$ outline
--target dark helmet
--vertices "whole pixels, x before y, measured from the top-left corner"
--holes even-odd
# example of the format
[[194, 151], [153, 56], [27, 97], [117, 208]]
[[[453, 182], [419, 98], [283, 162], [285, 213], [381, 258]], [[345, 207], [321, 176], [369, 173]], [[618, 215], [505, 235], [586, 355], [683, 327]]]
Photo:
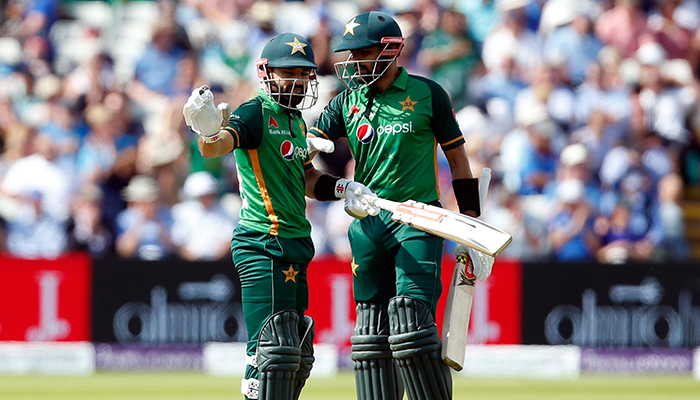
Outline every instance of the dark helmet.
[[[371, 84], [380, 78], [399, 54], [403, 46], [403, 39], [401, 29], [394, 19], [388, 14], [376, 11], [371, 11], [357, 15], [346, 24], [340, 43], [335, 47], [334, 52], [349, 51], [377, 46], [381, 47], [381, 52], [375, 60], [357, 60], [352, 58], [352, 52], [345, 62], [339, 62], [334, 65], [336, 73], [345, 86], [352, 90], [356, 90]], [[359, 63], [375, 62], [371, 73], [365, 74], [360, 73]], [[387, 63], [385, 67], [378, 71], [378, 64], [383, 62]]]
[[[264, 47], [260, 59], [256, 62], [258, 77], [260, 82], [272, 99], [285, 108], [304, 109], [309, 108], [315, 104], [318, 97], [317, 82], [315, 71], [318, 67], [315, 61], [313, 49], [307, 39], [300, 35], [292, 33], [283, 33], [272, 38]], [[296, 68], [298, 67], [311, 69], [310, 79], [271, 79], [269, 68]], [[292, 91], [296, 85], [303, 85], [304, 95], [292, 95], [281, 93], [281, 87], [279, 83], [284, 80], [294, 81]], [[303, 100], [296, 105], [292, 99], [303, 96]], [[311, 94], [306, 94], [307, 88], [311, 88]], [[277, 82], [276, 89], [270, 84]]]

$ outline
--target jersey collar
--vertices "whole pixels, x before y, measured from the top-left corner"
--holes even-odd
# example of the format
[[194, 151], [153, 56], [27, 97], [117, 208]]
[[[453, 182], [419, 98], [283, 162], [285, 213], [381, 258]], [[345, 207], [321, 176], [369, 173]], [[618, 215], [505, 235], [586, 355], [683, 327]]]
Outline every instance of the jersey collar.
[[403, 91], [406, 90], [408, 81], [408, 73], [404, 67], [399, 67], [400, 73], [393, 83], [388, 87], [395, 87], [398, 89]]
[[[408, 79], [408, 73], [405, 68], [400, 66], [399, 68], [400, 72], [396, 79], [391, 83], [383, 93], [390, 92], [393, 87], [400, 91], [404, 91], [407, 89]], [[372, 89], [369, 86], [363, 89], [366, 94]]]

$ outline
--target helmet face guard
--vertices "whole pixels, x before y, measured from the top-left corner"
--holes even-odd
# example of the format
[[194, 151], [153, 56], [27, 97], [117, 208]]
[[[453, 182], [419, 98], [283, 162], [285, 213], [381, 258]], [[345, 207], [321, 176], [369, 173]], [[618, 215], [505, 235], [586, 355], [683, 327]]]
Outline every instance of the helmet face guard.
[[[381, 78], [388, 69], [392, 62], [394, 62], [402, 50], [404, 39], [401, 37], [383, 37], [380, 42], [380, 46], [384, 46], [377, 58], [373, 60], [357, 60], [353, 59], [352, 49], [346, 61], [340, 62], [334, 64], [335, 73], [345, 87], [352, 91], [358, 90], [366, 87], [372, 84]], [[371, 70], [367, 73], [363, 73], [359, 65], [364, 63], [373, 63]], [[381, 63], [387, 63], [382, 68]]]
[[[265, 91], [273, 101], [285, 108], [295, 110], [305, 110], [314, 106], [318, 99], [318, 82], [315, 69], [310, 68], [310, 74], [308, 79], [290, 78], [271, 78], [270, 67], [267, 59], [264, 58], [257, 61], [256, 65], [258, 78]], [[283, 87], [287, 87], [288, 91], [283, 91]]]

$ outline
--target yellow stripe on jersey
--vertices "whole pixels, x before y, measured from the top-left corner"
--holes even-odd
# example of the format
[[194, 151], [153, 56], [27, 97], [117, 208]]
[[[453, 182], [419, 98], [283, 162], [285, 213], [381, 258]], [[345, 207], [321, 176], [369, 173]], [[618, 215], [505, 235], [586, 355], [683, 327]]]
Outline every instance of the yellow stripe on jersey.
[[269, 234], [274, 235], [278, 235], [279, 227], [279, 219], [274, 210], [273, 205], [266, 186], [262, 173], [258, 156], [257, 150], [249, 150], [251, 162], [259, 189], [269, 218], [272, 224]]
[[325, 133], [316, 127], [313, 127], [309, 129], [309, 131], [315, 134], [317, 133], [319, 134], [326, 139], [330, 140], [330, 137]]
[[434, 163], [435, 179], [436, 190], [439, 200], [441, 197], [439, 185], [438, 162], [437, 147], [437, 139], [434, 139], [433, 144]]
[[240, 145], [240, 138], [239, 134], [236, 130], [232, 128], [227, 126], [228, 127], [224, 127], [223, 129], [231, 133], [235, 141], [234, 144], [234, 148], [238, 148]]
[[312, 162], [313, 161], [309, 160], [304, 163], [304, 168], [305, 170], [310, 168], [314, 165], [312, 165]]
[[441, 146], [447, 146], [460, 140], [464, 138], [461, 136], [458, 137], [449, 141], [445, 143], [441, 143]]

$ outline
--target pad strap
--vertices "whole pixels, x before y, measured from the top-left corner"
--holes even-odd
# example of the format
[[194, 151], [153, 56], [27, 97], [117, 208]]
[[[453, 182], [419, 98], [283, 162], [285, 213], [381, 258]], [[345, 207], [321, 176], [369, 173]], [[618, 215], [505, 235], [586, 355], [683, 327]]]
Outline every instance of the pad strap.
[[259, 392], [260, 382], [258, 379], [252, 378], [247, 379], [243, 378], [241, 382], [241, 392], [247, 399], [251, 400], [255, 400], [259, 399]]

